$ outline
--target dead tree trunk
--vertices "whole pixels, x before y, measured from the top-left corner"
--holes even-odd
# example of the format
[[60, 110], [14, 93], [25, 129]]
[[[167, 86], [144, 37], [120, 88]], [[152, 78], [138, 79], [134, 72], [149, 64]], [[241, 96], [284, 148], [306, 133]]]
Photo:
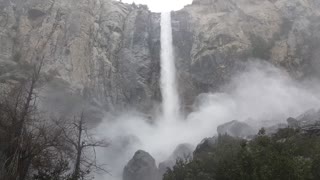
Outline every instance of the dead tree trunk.
[[42, 66], [42, 60], [39, 66], [35, 66], [34, 70], [29, 83], [28, 81], [24, 83], [19, 87], [15, 89], [11, 93], [7, 95], [7, 99], [2, 106], [1, 113], [4, 113], [6, 118], [0, 120], [8, 122], [1, 122], [1, 124], [6, 124], [3, 130], [5, 133], [5, 142], [7, 143], [7, 147], [4, 152], [6, 159], [4, 164], [5, 174], [5, 179], [12, 180], [17, 180], [15, 179], [23, 180], [26, 178], [31, 162], [29, 151], [31, 144], [31, 140], [28, 134], [27, 122], [31, 120], [31, 117], [35, 110], [34, 104], [36, 100], [35, 87], [39, 77]]
[[76, 159], [74, 169], [73, 178], [71, 179], [75, 180], [78, 180], [80, 176], [81, 160], [83, 145], [82, 139], [83, 127], [83, 114], [82, 112], [79, 122], [76, 124], [75, 125], [77, 129], [78, 133], [76, 148]]
[[76, 180], [83, 179], [90, 171], [94, 169], [98, 171], [102, 171], [107, 172], [107, 171], [103, 169], [102, 165], [98, 166], [95, 159], [88, 159], [87, 155], [95, 155], [95, 147], [107, 147], [109, 144], [104, 141], [95, 141], [94, 138], [89, 135], [86, 125], [84, 112], [82, 112], [78, 120], [75, 116], [73, 123], [68, 125], [60, 126], [62, 131], [64, 135], [65, 140], [68, 144], [68, 146], [72, 147], [72, 152], [74, 160], [74, 166], [73, 171], [71, 175], [71, 180]]

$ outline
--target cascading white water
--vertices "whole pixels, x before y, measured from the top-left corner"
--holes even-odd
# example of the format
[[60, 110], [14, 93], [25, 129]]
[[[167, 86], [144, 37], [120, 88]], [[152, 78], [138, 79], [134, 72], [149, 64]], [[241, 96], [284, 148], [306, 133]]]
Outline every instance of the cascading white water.
[[176, 120], [180, 117], [179, 113], [180, 111], [180, 105], [179, 96], [177, 91], [176, 74], [176, 70], [174, 58], [173, 47], [172, 41], [173, 41], [172, 37], [171, 12], [162, 12], [161, 15], [161, 84], [162, 100], [162, 104], [163, 118], [166, 120]]

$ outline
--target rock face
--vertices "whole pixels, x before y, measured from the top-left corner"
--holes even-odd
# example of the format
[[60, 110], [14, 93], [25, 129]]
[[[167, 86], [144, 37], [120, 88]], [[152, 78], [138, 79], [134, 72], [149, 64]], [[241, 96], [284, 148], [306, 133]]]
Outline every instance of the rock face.
[[154, 158], [148, 153], [144, 151], [140, 150], [135, 153], [134, 157], [130, 160], [126, 166], [125, 166], [123, 174], [123, 180], [160, 180], [161, 178], [158, 171]]
[[43, 73], [46, 84], [50, 84], [54, 87], [61, 87], [73, 94], [77, 94], [92, 102], [103, 106], [103, 108], [109, 110], [118, 105], [121, 106], [133, 104], [147, 110], [152, 101], [159, 99], [158, 77], [159, 73], [159, 42], [160, 34], [159, 15], [151, 12], [144, 6], [131, 5], [109, 0], [94, 0], [90, 1], [82, 0], [2, 0], [0, 4], [0, 83], [3, 85], [17, 82], [25, 77], [26, 64], [31, 64], [43, 59], [44, 63]]
[[[50, 88], [58, 88], [75, 95], [79, 95], [88, 102], [107, 110], [133, 105], [140, 110], [149, 111], [154, 103], [161, 100], [159, 84], [160, 60], [160, 14], [150, 12], [145, 6], [131, 5], [109, 0], [1, 0], [0, 5], [0, 83], [1, 87], [9, 84], [13, 84], [25, 78], [31, 64], [43, 59], [45, 61], [43, 79]], [[239, 63], [251, 58], [263, 59], [288, 70], [294, 77], [301, 78], [316, 72], [320, 67], [319, 59], [320, 55], [320, 4], [318, 0], [195, 0], [192, 4], [179, 11], [172, 13], [173, 36], [179, 81], [179, 91], [186, 106], [192, 104], [195, 97], [200, 93], [217, 90], [220, 85], [226, 82], [234, 71], [239, 69]]]
[[234, 120], [234, 121], [229, 122], [224, 124], [217, 127], [217, 130], [218, 134], [224, 135], [227, 134], [231, 136], [236, 137], [244, 138], [249, 136], [257, 134], [256, 133], [256, 131], [251, 127], [248, 124]]
[[240, 62], [245, 61], [249, 58], [259, 58], [270, 62], [278, 66], [282, 66], [296, 78], [301, 78], [316, 72], [319, 68], [320, 22], [320, 4], [318, 0], [194, 0], [192, 4], [179, 11], [173, 13], [173, 35], [179, 76], [180, 90], [187, 104], [193, 102], [193, 97], [200, 93], [210, 91], [215, 91], [219, 86], [227, 81], [235, 70], [239, 69]]

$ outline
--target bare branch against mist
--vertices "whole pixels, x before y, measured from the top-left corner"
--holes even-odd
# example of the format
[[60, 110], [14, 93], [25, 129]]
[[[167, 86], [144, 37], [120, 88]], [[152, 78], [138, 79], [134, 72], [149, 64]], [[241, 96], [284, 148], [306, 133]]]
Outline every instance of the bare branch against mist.
[[36, 129], [37, 124], [39, 120], [37, 119], [37, 95], [35, 91], [43, 65], [43, 57], [39, 62], [39, 64], [35, 64], [32, 73], [29, 78], [18, 84], [7, 91], [3, 92], [3, 99], [0, 103], [0, 109], [1, 113], [0, 120], [0, 125], [1, 143], [4, 148], [3, 151], [3, 157], [5, 162], [1, 168], [1, 178], [10, 180], [15, 179], [23, 180], [27, 177], [33, 158], [39, 154], [48, 146], [48, 142], [43, 142], [49, 140], [45, 136], [44, 130], [40, 128]]
[[43, 66], [43, 57], [33, 68], [30, 77], [3, 93], [3, 97], [0, 101], [0, 153], [3, 153], [3, 164], [0, 168], [0, 179], [15, 180], [24, 180], [31, 177], [36, 180], [52, 178], [77, 180], [85, 178], [92, 171], [96, 172], [100, 171], [108, 173], [103, 164], [98, 166], [97, 162], [95, 148], [100, 147], [104, 148], [109, 146], [109, 143], [103, 140], [96, 140], [89, 132], [87, 125], [84, 111], [78, 116], [76, 116], [72, 119], [63, 118], [57, 119], [47, 119], [47, 115], [41, 113], [38, 109], [38, 90], [41, 70]]
[[71, 177], [75, 180], [85, 176], [92, 171], [96, 172], [100, 171], [104, 172], [109, 173], [104, 167], [104, 165], [98, 165], [97, 162], [95, 148], [100, 147], [105, 148], [109, 146], [108, 142], [104, 140], [96, 140], [93, 136], [88, 133], [88, 128], [86, 124], [86, 119], [84, 110], [79, 116], [74, 116], [71, 120], [69, 119], [62, 120], [62, 119], [55, 121], [55, 124], [60, 128], [65, 141], [67, 143], [66, 146], [70, 147], [70, 156], [74, 162], [73, 172]]

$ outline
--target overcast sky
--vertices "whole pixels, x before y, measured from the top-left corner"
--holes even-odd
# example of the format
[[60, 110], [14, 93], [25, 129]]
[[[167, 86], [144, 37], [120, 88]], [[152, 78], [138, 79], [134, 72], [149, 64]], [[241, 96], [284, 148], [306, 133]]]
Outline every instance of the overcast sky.
[[148, 5], [148, 6], [151, 11], [158, 12], [172, 10], [178, 10], [184, 7], [185, 5], [193, 3], [192, 2], [192, 0], [122, 0], [122, 2], [130, 3], [134, 2], [137, 4], [144, 4]]

